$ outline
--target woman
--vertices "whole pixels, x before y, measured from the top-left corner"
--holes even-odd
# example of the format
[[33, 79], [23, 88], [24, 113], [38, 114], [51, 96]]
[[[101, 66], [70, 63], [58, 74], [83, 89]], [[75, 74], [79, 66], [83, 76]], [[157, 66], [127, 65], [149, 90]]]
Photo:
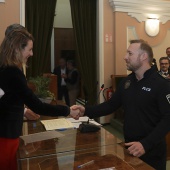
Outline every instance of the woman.
[[[19, 136], [21, 135], [23, 120], [24, 104], [36, 113], [44, 115], [57, 116], [68, 116], [70, 113], [70, 108], [66, 106], [59, 105], [55, 106], [44, 103], [41, 102], [28, 87], [26, 79], [22, 71], [22, 65], [27, 63], [28, 58], [33, 55], [33, 36], [24, 29], [23, 30], [19, 29], [15, 29], [8, 34], [4, 39], [0, 47], [0, 89], [1, 93], [0, 98], [0, 155], [0, 168], [6, 170], [17, 170], [16, 156], [16, 152], [19, 144]], [[78, 114], [73, 112], [70, 114]]]
[[[38, 120], [40, 117], [41, 116], [35, 113], [31, 110], [25, 107], [24, 112], [24, 119], [31, 120]], [[26, 30], [26, 28], [21, 25], [17, 23], [9, 25], [5, 31], [5, 36], [7, 36], [11, 31], [16, 30], [22, 30], [22, 29]]]

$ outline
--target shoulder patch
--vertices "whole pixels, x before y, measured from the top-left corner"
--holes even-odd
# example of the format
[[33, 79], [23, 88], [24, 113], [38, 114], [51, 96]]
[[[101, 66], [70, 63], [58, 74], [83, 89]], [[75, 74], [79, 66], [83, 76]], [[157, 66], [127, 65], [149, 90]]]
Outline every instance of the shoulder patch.
[[167, 95], [166, 96], [166, 97], [170, 105], [170, 94], [169, 94]]
[[132, 81], [128, 80], [125, 82], [124, 89], [128, 89], [130, 86], [131, 82]]
[[5, 93], [4, 92], [0, 87], [0, 99]]

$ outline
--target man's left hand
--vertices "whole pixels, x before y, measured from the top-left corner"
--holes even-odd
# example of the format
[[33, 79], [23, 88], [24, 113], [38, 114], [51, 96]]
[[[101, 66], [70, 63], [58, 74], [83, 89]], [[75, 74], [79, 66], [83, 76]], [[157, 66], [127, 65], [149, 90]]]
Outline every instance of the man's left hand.
[[125, 143], [125, 146], [128, 146], [128, 149], [129, 153], [133, 155], [134, 156], [139, 157], [143, 155], [144, 153], [145, 155], [145, 151], [143, 145], [139, 142], [128, 142], [130, 143]]

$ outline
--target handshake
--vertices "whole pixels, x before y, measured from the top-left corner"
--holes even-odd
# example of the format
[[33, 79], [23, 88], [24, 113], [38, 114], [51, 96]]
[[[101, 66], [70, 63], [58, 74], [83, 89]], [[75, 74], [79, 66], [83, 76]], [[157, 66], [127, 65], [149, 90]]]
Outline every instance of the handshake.
[[74, 105], [70, 107], [70, 116], [76, 120], [80, 119], [78, 118], [84, 116], [85, 108], [83, 106], [79, 105]]

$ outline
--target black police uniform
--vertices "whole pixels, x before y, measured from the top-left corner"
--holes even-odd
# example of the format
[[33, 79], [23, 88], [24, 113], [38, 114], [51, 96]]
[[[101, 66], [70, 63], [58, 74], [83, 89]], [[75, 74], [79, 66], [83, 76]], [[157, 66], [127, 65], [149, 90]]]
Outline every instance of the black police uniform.
[[124, 123], [124, 134], [125, 142], [131, 142], [138, 141], [142, 144], [146, 152], [143, 156], [139, 157], [144, 161], [158, 170], [166, 170], [166, 148], [165, 137], [170, 129], [170, 84], [169, 80], [165, 79], [160, 75], [156, 71], [153, 67], [144, 73], [144, 78], [138, 81], [134, 73], [131, 74], [121, 82], [118, 88], [110, 100], [99, 105], [91, 107], [86, 107], [85, 114], [91, 118], [103, 116], [112, 113], [116, 110], [121, 106], [122, 106], [125, 112]]

